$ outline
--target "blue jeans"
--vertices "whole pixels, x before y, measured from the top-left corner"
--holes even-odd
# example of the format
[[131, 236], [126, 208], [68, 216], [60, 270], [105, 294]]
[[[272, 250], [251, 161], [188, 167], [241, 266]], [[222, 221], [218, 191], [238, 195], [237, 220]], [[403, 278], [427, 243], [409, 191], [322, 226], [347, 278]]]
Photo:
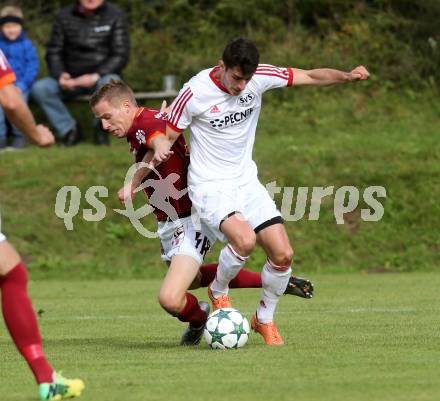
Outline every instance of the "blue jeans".
[[118, 75], [114, 74], [109, 74], [101, 77], [93, 88], [78, 88], [71, 91], [62, 90], [57, 80], [51, 77], [44, 78], [38, 81], [33, 85], [31, 93], [33, 98], [44, 111], [50, 123], [54, 128], [60, 137], [64, 137], [71, 130], [76, 127], [76, 123], [62, 100], [69, 100], [81, 95], [87, 95], [91, 94], [96, 90], [112, 79], [118, 80], [122, 79]]
[[[7, 127], [5, 115], [3, 110], [0, 106], [0, 140], [1, 144], [6, 142], [7, 132]], [[17, 139], [25, 141], [24, 136], [16, 127], [12, 125], [11, 127], [11, 131], [15, 141]], [[29, 98], [29, 92], [25, 92], [21, 94], [26, 103], [27, 103]]]

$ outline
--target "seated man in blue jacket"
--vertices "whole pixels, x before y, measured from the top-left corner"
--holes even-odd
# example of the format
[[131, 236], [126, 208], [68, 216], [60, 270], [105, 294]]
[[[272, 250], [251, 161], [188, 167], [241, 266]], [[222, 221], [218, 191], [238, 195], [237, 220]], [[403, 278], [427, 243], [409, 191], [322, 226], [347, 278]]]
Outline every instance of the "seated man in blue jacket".
[[[64, 7], [59, 12], [54, 23], [51, 37], [47, 46], [46, 59], [50, 76], [36, 82], [32, 90], [32, 96], [43, 109], [59, 137], [63, 138], [64, 145], [69, 146], [77, 144], [82, 138], [78, 125], [69, 112], [64, 104], [62, 99], [70, 99], [79, 95], [90, 94], [110, 80], [119, 79], [119, 75], [128, 62], [130, 46], [128, 28], [125, 13], [118, 7], [104, 0], [79, 0], [74, 4]], [[95, 132], [95, 143], [102, 145], [109, 144], [107, 134], [97, 125]]]

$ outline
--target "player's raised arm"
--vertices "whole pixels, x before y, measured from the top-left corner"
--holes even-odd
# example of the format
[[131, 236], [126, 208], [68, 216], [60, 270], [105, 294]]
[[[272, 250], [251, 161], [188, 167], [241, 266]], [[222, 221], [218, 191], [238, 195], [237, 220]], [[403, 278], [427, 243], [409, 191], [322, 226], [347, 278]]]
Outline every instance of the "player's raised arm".
[[296, 85], [325, 86], [350, 82], [367, 80], [370, 74], [364, 66], [358, 66], [350, 72], [346, 72], [334, 69], [327, 68], [323, 68], [308, 70], [293, 68], [293, 84]]

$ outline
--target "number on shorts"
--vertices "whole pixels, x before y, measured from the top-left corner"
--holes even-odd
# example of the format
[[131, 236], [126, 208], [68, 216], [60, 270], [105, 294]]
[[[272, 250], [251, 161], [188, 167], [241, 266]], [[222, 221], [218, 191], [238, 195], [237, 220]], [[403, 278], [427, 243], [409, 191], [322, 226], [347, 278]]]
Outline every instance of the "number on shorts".
[[203, 258], [204, 258], [211, 247], [211, 244], [209, 240], [206, 236], [202, 236], [201, 232], [196, 232], [195, 241], [196, 239], [196, 248], [199, 252]]

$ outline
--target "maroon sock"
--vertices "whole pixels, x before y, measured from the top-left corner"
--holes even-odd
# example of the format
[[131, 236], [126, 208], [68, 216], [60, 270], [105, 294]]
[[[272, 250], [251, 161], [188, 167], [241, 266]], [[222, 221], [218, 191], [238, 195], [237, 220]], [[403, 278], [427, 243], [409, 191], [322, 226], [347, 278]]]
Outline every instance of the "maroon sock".
[[200, 268], [201, 276], [200, 287], [208, 287], [208, 286], [214, 279], [216, 275], [218, 264], [210, 264], [206, 265], [202, 265]]
[[229, 286], [231, 288], [261, 288], [262, 286], [261, 273], [257, 272], [253, 272], [246, 269], [242, 268], [238, 274], [234, 279], [230, 281]]
[[193, 295], [189, 293], [186, 293], [186, 303], [184, 308], [181, 313], [177, 316], [180, 321], [184, 322], [188, 322], [194, 327], [200, 327], [206, 323], [207, 317], [205, 312], [199, 306], [197, 298]]
[[[238, 274], [229, 284], [229, 288], [262, 288], [261, 274], [257, 272], [252, 272], [244, 268], [242, 268]], [[200, 287], [206, 287], [214, 280], [216, 273], [218, 265], [216, 264], [210, 264], [200, 266], [201, 278]]]
[[23, 263], [20, 263], [4, 276], [0, 278], [0, 283], [3, 315], [6, 325], [17, 348], [26, 360], [34, 375], [38, 384], [46, 382], [52, 382], [53, 378], [53, 369], [46, 359], [42, 349], [42, 344], [35, 313], [27, 292], [27, 283], [28, 279], [26, 269]]

